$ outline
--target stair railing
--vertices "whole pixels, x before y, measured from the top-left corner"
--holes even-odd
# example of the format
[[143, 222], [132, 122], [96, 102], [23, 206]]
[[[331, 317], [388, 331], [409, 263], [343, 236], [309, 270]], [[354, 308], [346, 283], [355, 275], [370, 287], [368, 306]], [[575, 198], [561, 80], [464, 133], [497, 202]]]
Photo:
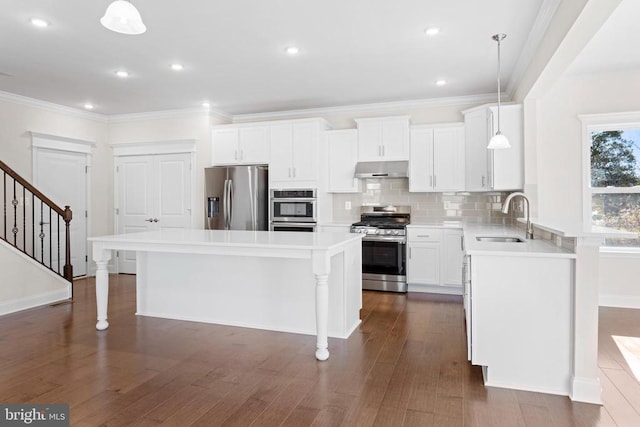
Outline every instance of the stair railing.
[[[3, 210], [3, 224], [0, 230], [0, 238], [45, 267], [72, 283], [73, 277], [73, 268], [71, 262], [70, 223], [72, 219], [72, 212], [69, 205], [62, 209], [41, 192], [10, 168], [4, 162], [0, 161], [0, 168], [3, 173], [1, 190]], [[60, 239], [63, 233], [65, 238]]]

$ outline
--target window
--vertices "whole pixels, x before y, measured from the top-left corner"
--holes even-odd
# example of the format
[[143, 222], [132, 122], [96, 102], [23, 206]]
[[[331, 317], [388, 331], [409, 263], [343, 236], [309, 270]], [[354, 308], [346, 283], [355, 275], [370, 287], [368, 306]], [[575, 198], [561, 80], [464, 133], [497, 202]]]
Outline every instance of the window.
[[[607, 118], [616, 118], [603, 114], [601, 123], [586, 126], [589, 147], [588, 154], [588, 193], [585, 193], [585, 221], [592, 224], [625, 231], [640, 233], [640, 122], [616, 123], [606, 123]], [[640, 248], [640, 239], [625, 239], [617, 238], [606, 240], [606, 246]]]

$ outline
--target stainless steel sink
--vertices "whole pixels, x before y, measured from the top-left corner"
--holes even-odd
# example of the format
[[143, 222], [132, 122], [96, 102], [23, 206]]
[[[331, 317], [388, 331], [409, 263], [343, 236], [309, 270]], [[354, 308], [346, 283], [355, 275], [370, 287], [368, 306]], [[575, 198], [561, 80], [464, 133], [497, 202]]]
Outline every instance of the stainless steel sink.
[[518, 237], [506, 236], [476, 236], [476, 240], [482, 242], [488, 242], [511, 243], [519, 243], [524, 242], [524, 240]]

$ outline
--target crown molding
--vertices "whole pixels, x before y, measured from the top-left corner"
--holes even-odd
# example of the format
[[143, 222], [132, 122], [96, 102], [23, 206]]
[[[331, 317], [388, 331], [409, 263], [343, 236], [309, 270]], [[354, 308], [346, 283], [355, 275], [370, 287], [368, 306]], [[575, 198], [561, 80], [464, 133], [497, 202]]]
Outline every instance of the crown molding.
[[359, 104], [344, 106], [281, 111], [277, 112], [260, 113], [250, 114], [241, 114], [233, 116], [233, 123], [238, 123], [254, 121], [300, 118], [337, 115], [346, 114], [365, 114], [378, 112], [403, 111], [416, 109], [451, 106], [465, 105], [490, 102], [494, 100], [496, 96], [495, 94], [481, 94], [476, 95], [453, 97], [424, 99], [366, 104]]
[[0, 91], [0, 100], [1, 100], [29, 107], [39, 108], [51, 112], [69, 115], [79, 118], [88, 119], [103, 123], [107, 123], [107, 116], [98, 113], [90, 112], [53, 103], [7, 92]]
[[524, 75], [526, 70], [540, 45], [553, 18], [562, 0], [544, 0], [539, 10], [531, 30], [518, 58], [510, 79], [506, 89], [509, 98], [512, 98]]
[[112, 115], [108, 116], [107, 120], [109, 124], [145, 121], [158, 119], [177, 118], [187, 116], [191, 116], [200, 114], [208, 117], [212, 115], [217, 116], [230, 121], [234, 117], [221, 110], [217, 110], [208, 108], [200, 107], [201, 108], [179, 109], [137, 113]]

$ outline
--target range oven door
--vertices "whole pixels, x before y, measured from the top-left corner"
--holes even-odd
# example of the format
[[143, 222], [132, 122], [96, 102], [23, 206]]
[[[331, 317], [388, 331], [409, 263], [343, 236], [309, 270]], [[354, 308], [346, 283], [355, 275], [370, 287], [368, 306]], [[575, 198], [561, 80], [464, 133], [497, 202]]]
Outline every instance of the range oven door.
[[363, 289], [402, 292], [406, 292], [407, 288], [406, 279], [406, 241], [390, 240], [376, 240], [365, 238], [362, 242], [362, 259]]

